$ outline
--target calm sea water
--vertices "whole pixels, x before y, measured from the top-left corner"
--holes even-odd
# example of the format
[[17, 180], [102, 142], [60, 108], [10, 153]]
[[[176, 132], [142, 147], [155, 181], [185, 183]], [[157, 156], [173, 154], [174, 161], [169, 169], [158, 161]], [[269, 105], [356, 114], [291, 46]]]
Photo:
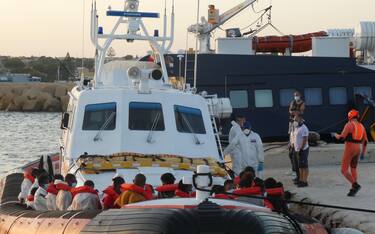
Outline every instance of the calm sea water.
[[59, 151], [60, 121], [61, 117], [61, 113], [32, 113], [10, 112], [0, 112], [0, 177], [10, 170], [23, 165], [28, 162], [38, 159], [41, 154], [54, 153]]

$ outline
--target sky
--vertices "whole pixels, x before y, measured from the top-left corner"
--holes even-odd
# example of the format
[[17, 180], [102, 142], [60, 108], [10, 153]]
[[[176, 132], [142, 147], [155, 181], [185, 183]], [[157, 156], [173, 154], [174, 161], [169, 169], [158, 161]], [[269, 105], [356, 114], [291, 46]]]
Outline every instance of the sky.
[[[68, 52], [75, 57], [94, 57], [94, 48], [89, 39], [90, 17], [91, 0], [0, 0], [0, 55], [23, 56], [63, 56]], [[243, 28], [260, 16], [254, 12], [262, 9], [272, 3], [272, 22], [283, 34], [301, 34], [334, 28], [356, 28], [360, 21], [375, 21], [375, 0], [258, 0], [253, 9], [249, 8], [227, 23], [222, 28], [238, 27]], [[176, 13], [175, 30], [175, 40], [172, 48], [173, 52], [186, 48], [186, 28], [196, 21], [197, 0], [175, 0]], [[114, 10], [121, 10], [123, 6], [123, 0], [98, 0], [97, 4], [100, 17], [99, 24], [104, 27], [104, 31], [108, 32], [115, 21], [114, 17], [106, 18], [105, 13], [109, 5]], [[139, 55], [145, 54], [149, 49], [148, 44], [139, 42], [130, 44], [123, 41], [119, 41], [112, 44], [118, 57], [128, 54]], [[215, 4], [221, 13], [244, 1], [242, 0], [201, 0], [201, 15], [207, 16], [207, 4]], [[168, 13], [170, 13], [172, 0], [141, 0], [140, 5], [140, 11], [146, 11], [163, 12], [164, 1], [167, 1]], [[162, 18], [156, 20], [146, 19], [145, 21], [150, 31], [157, 29], [162, 30]], [[194, 47], [194, 35], [189, 35], [188, 47]], [[277, 31], [267, 30], [261, 34], [277, 34]], [[220, 37], [224, 33], [219, 30], [215, 32], [215, 37]]]

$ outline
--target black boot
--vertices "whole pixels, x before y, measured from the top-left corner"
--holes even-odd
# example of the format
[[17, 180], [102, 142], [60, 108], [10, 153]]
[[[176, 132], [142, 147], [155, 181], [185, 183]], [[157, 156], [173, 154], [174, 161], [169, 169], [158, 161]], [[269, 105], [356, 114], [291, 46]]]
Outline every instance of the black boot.
[[347, 196], [354, 197], [358, 192], [361, 188], [361, 186], [357, 183], [353, 183], [352, 188], [347, 195]]

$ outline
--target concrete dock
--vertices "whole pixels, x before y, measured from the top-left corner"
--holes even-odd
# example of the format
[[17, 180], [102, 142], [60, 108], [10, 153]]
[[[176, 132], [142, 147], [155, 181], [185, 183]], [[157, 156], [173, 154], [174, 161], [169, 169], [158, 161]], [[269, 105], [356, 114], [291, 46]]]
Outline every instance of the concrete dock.
[[[291, 191], [294, 195], [293, 200], [357, 208], [375, 210], [375, 144], [369, 144], [368, 151], [366, 159], [359, 164], [359, 184], [363, 185], [356, 197], [346, 197], [351, 186], [341, 174], [340, 170], [340, 166], [343, 144], [334, 144], [315, 147], [311, 147], [310, 162], [310, 166], [309, 187], [303, 188], [298, 188], [292, 183], [292, 179], [288, 172], [290, 172], [290, 163], [285, 146], [267, 151], [265, 165], [265, 178], [269, 177], [273, 177], [282, 182], [287, 190]], [[292, 205], [291, 208], [294, 210], [317, 219], [329, 228], [338, 227], [348, 227], [355, 228], [369, 234], [375, 234], [375, 213], [367, 213], [317, 207], [301, 206]], [[265, 146], [266, 149], [270, 146]]]

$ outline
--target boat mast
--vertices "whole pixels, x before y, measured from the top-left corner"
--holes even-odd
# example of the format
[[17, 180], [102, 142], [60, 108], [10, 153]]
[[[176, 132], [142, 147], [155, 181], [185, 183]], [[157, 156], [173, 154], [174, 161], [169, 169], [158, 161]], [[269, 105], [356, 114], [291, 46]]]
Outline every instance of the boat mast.
[[[105, 34], [103, 28], [98, 25], [98, 18], [96, 6], [96, 1], [93, 3], [91, 13], [91, 40], [96, 49], [95, 58], [95, 73], [93, 86], [96, 88], [102, 85], [100, 78], [102, 72], [107, 51], [114, 40], [125, 40], [130, 43], [136, 40], [148, 41], [154, 53], [155, 62], [159, 62], [162, 70], [165, 85], [169, 83], [168, 73], [166, 67], [164, 55], [172, 46], [174, 38], [174, 0], [173, 3], [171, 17], [171, 26], [170, 35], [166, 37], [166, 26], [167, 18], [165, 13], [164, 20], [164, 30], [162, 38], [156, 32], [155, 35], [151, 36], [145, 26], [142, 19], [145, 18], [159, 18], [159, 13], [147, 12], [138, 12], [139, 0], [126, 0], [124, 9], [123, 11], [109, 10], [106, 12], [106, 16], [119, 17], [109, 34]], [[118, 28], [123, 25], [127, 26], [127, 33], [123, 34], [117, 33]], [[100, 43], [99, 40], [104, 40], [104, 43]], [[166, 47], [167, 41], [170, 41]]]

